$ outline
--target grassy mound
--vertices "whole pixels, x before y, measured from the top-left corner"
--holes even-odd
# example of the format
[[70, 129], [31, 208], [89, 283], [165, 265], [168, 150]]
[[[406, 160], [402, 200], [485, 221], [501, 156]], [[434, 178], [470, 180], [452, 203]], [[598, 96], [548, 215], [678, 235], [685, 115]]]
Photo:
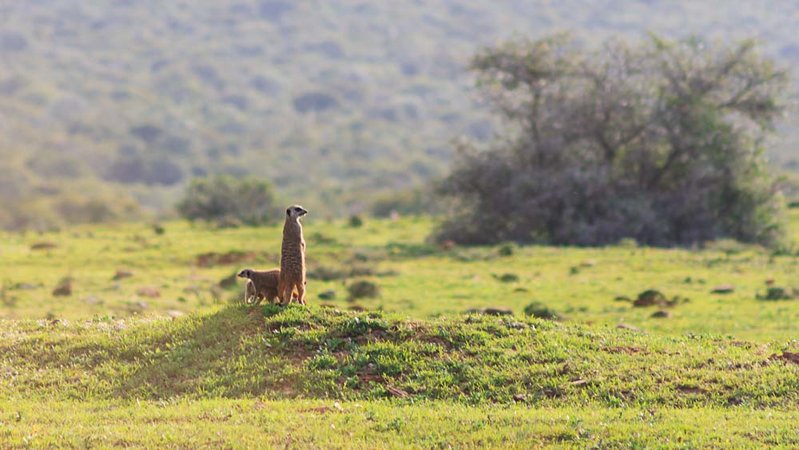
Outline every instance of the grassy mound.
[[631, 406], [791, 406], [798, 402], [799, 365], [793, 359], [790, 347], [760, 345], [712, 336], [659, 337], [628, 330], [571, 325], [515, 316], [498, 317], [474, 315], [419, 321], [378, 313], [356, 313], [316, 307], [278, 307], [269, 305], [259, 309], [228, 307], [209, 313], [170, 320], [160, 319], [74, 323], [59, 321], [4, 322], [0, 327], [0, 373], [0, 395], [6, 398], [96, 399], [243, 398], [260, 397], [273, 400], [300, 398], [367, 400], [386, 398], [456, 401], [469, 404], [518, 403], [561, 407], [570, 405]]

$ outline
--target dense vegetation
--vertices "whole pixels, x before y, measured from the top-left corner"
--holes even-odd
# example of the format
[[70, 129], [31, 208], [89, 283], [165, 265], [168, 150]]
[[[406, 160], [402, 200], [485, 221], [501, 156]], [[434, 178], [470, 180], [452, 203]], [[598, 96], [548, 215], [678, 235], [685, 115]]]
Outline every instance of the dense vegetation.
[[271, 185], [265, 182], [252, 179], [238, 179], [222, 176], [211, 178], [199, 178], [192, 181], [188, 187], [184, 196], [177, 205], [177, 211], [183, 217], [191, 221], [197, 220], [212, 221], [217, 223], [230, 225], [242, 223], [249, 225], [259, 225], [271, 222], [282, 217], [280, 213], [283, 209], [276, 205]]
[[782, 240], [781, 212], [783, 199], [774, 180], [765, 167], [762, 144], [785, 108], [789, 73], [759, 55], [752, 41], [715, 47], [697, 38], [675, 42], [652, 38], [648, 43], [633, 47], [612, 40], [597, 51], [580, 50], [568, 36], [561, 35], [534, 41], [513, 41], [479, 53], [471, 63], [488, 98], [516, 134], [500, 138], [487, 152], [465, 147], [454, 171], [444, 185], [445, 192], [461, 201], [461, 209], [445, 223], [439, 238], [465, 243], [480, 244], [508, 241], [587, 245], [610, 244], [627, 237], [649, 245], [690, 245], [723, 237], [775, 246]]
[[[640, 40], [648, 29], [671, 38], [693, 33], [725, 40], [760, 36], [767, 53], [795, 65], [799, 60], [793, 21], [797, 6], [787, 1], [765, 7], [746, 1], [676, 2], [656, 0], [626, 3], [622, 9], [616, 2], [535, 1], [479, 2], [367, 2], [352, 0], [301, 2], [274, 0], [199, 1], [195, 2], [41, 0], [0, 4], [0, 57], [3, 62], [0, 91], [0, 226], [45, 228], [63, 221], [104, 221], [171, 210], [191, 178], [208, 174], [250, 175], [273, 182], [277, 192], [318, 212], [322, 206], [338, 217], [366, 207], [373, 196], [420, 185], [445, 173], [452, 153], [451, 138], [462, 135], [477, 139], [489, 139], [498, 129], [482, 104], [473, 101], [471, 76], [466, 71], [467, 60], [479, 48], [518, 33], [535, 37], [561, 29], [573, 30], [579, 41], [591, 45], [614, 33]], [[795, 117], [779, 126], [787, 141], [776, 147], [769, 145], [769, 154], [776, 163], [797, 167], [794, 155]]]

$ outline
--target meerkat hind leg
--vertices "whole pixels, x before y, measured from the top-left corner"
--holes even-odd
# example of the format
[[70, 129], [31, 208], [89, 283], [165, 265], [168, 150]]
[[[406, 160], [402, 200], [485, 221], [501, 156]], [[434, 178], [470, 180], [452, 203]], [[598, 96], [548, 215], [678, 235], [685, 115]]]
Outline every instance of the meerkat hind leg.
[[260, 295], [256, 295], [254, 300], [253, 305], [258, 306], [264, 298], [264, 296]]
[[304, 305], [306, 304], [305, 297], [305, 287], [302, 282], [297, 284], [298, 298], [298, 303]]
[[244, 304], [250, 304], [251, 302], [252, 297], [256, 297], [257, 296], [254, 284], [251, 280], [248, 280], [248, 281], [245, 286]]
[[281, 297], [280, 301], [283, 306], [287, 305], [291, 302], [293, 290], [291, 284], [287, 284], [284, 288]]

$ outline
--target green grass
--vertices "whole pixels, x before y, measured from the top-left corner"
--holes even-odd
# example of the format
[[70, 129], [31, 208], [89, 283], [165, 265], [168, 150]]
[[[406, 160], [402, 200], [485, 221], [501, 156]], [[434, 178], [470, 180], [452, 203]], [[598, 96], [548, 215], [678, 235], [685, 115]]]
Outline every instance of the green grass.
[[233, 306], [178, 319], [139, 319], [60, 322], [40, 321], [4, 322], [1, 329], [0, 443], [7, 446], [109, 446], [362, 447], [528, 447], [532, 445], [629, 446], [689, 446], [746, 447], [762, 445], [799, 446], [795, 407], [799, 400], [799, 366], [779, 358], [783, 350], [797, 350], [795, 341], [770, 346], [716, 337], [657, 337], [620, 329], [561, 324], [542, 320], [474, 315], [430, 320], [407, 319], [384, 313], [354, 313], [327, 308], [266, 306], [255, 310]]
[[0, 401], [0, 443], [9, 447], [76, 447], [287, 448], [527, 448], [546, 445], [565, 447], [634, 448], [658, 447], [689, 448], [693, 447], [744, 448], [771, 446], [796, 447], [799, 443], [799, 433], [795, 427], [799, 413], [766, 410], [675, 409], [541, 408], [491, 405], [472, 407], [439, 402], [404, 404], [385, 402], [342, 402], [337, 409], [335, 402], [318, 400], [278, 401], [212, 399], [195, 401], [180, 400], [165, 402], [30, 402]]
[[779, 358], [783, 351], [799, 352], [796, 342], [768, 345], [712, 336], [675, 337], [646, 335], [628, 330], [563, 324], [537, 319], [473, 315], [422, 321], [381, 313], [354, 313], [329, 308], [265, 306], [261, 311], [236, 306], [174, 320], [95, 321], [74, 323], [6, 322], [2, 327], [2, 372], [14, 375], [0, 380], [0, 391], [4, 398], [87, 399], [251, 398], [258, 397], [279, 400], [298, 398], [326, 398], [342, 400], [375, 400], [397, 398], [422, 401], [441, 400], [466, 404], [519, 403], [550, 407], [598, 405], [604, 407], [676, 407], [709, 406], [791, 407], [799, 403], [799, 366]]
[[[799, 446], [795, 410], [799, 402], [799, 365], [790, 360], [799, 347], [795, 339], [799, 300], [758, 301], [770, 278], [775, 285], [793, 288], [797, 256], [723, 242], [701, 250], [640, 248], [629, 244], [597, 249], [505, 246], [444, 249], [424, 241], [434, 223], [421, 218], [397, 221], [368, 221], [358, 230], [341, 223], [307, 222], [310, 307], [261, 305], [258, 309], [228, 304], [240, 296], [243, 286], [219, 287], [219, 281], [243, 267], [266, 268], [276, 265], [280, 234], [278, 227], [217, 230], [174, 222], [160, 235], [143, 225], [84, 228], [45, 234], [6, 234], [0, 242], [1, 304], [0, 342], [0, 447], [99, 446], [257, 447], [528, 447], [544, 445], [592, 447]], [[631, 296], [652, 287], [680, 300], [667, 319], [649, 317], [658, 307], [637, 308], [615, 296]], [[376, 298], [348, 299], [348, 286], [363, 279], [380, 287]], [[521, 311], [535, 300], [558, 314], [559, 321], [528, 318]], [[465, 314], [466, 308], [507, 307], [515, 314], [504, 316]], [[51, 291], [65, 275], [73, 279], [73, 295], [53, 298]], [[732, 294], [711, 294], [715, 284], [735, 284]], [[132, 277], [112, 281], [118, 269], [130, 270]], [[52, 242], [55, 248], [32, 250], [32, 243]], [[157, 289], [159, 297], [145, 297], [141, 288]], [[318, 299], [326, 291], [335, 291], [335, 299]], [[642, 330], [617, 329], [622, 321]]]
[[[519, 315], [530, 302], [539, 301], [569, 322], [610, 325], [627, 323], [653, 333], [674, 335], [713, 333], [766, 342], [796, 336], [799, 301], [758, 301], [757, 295], [765, 293], [767, 279], [788, 289], [799, 285], [796, 274], [799, 260], [794, 254], [775, 255], [763, 249], [726, 242], [717, 243], [704, 250], [640, 248], [630, 244], [601, 248], [565, 248], [534, 246], [505, 246], [443, 249], [425, 242], [434, 224], [428, 219], [405, 219], [397, 222], [368, 220], [363, 228], [354, 229], [340, 222], [309, 221], [306, 225], [309, 272], [308, 294], [311, 303], [331, 303], [339, 307], [391, 311], [418, 318], [460, 314], [468, 309], [492, 306], [509, 308]], [[268, 268], [279, 265], [280, 227], [227, 229], [219, 230], [177, 222], [166, 224], [166, 232], [159, 236], [144, 224], [80, 228], [47, 234], [4, 235], [0, 247], [0, 282], [5, 288], [0, 294], [0, 318], [84, 318], [98, 316], [163, 315], [171, 310], [186, 313], [204, 310], [242, 296], [240, 279], [231, 288], [221, 289], [217, 283], [243, 267]], [[646, 289], [658, 289], [670, 298], [678, 297], [689, 300], [669, 309], [670, 318], [651, 318], [657, 308], [634, 308], [630, 302], [614, 300], [622, 296], [632, 299]], [[346, 287], [363, 278], [377, 284], [380, 296], [350, 301]], [[65, 276], [73, 277], [73, 294], [68, 297], [52, 297], [51, 292]], [[714, 286], [733, 283], [735, 290], [730, 294], [712, 294]], [[133, 277], [115, 281], [111, 279], [119, 268], [133, 272]], [[31, 250], [32, 243], [51, 242], [58, 246], [48, 250]], [[154, 298], [140, 294], [142, 288], [155, 288], [161, 296]], [[334, 291], [333, 300], [320, 300], [319, 294]], [[218, 254], [202, 264], [201, 254]], [[219, 256], [230, 253], [232, 259], [220, 261]]]

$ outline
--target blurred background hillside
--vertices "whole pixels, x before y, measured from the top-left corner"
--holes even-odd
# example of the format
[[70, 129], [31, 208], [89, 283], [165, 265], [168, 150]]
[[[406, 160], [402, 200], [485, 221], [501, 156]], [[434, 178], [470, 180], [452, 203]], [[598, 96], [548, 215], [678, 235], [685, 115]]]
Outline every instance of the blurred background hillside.
[[[723, 41], [755, 37], [769, 55], [793, 67], [799, 65], [799, 41], [796, 37], [799, 3], [788, 1], [522, 1], [471, 1], [239, 0], [151, 1], [8, 0], [0, 2], [0, 227], [47, 227], [64, 222], [98, 221], [169, 214], [192, 178], [208, 175], [251, 176], [272, 181], [280, 199], [299, 201], [313, 210], [323, 206], [327, 216], [360, 211], [384, 193], [413, 189], [446, 174], [453, 152], [452, 138], [463, 136], [482, 142], [491, 139], [498, 126], [474, 90], [474, 78], [466, 69], [469, 59], [479, 48], [519, 34], [536, 38], [558, 30], [569, 30], [587, 47], [617, 35], [635, 41], [650, 32], [673, 38], [694, 34]], [[799, 174], [799, 120], [793, 114], [780, 125], [781, 139], [769, 146], [769, 158], [775, 170]]]

